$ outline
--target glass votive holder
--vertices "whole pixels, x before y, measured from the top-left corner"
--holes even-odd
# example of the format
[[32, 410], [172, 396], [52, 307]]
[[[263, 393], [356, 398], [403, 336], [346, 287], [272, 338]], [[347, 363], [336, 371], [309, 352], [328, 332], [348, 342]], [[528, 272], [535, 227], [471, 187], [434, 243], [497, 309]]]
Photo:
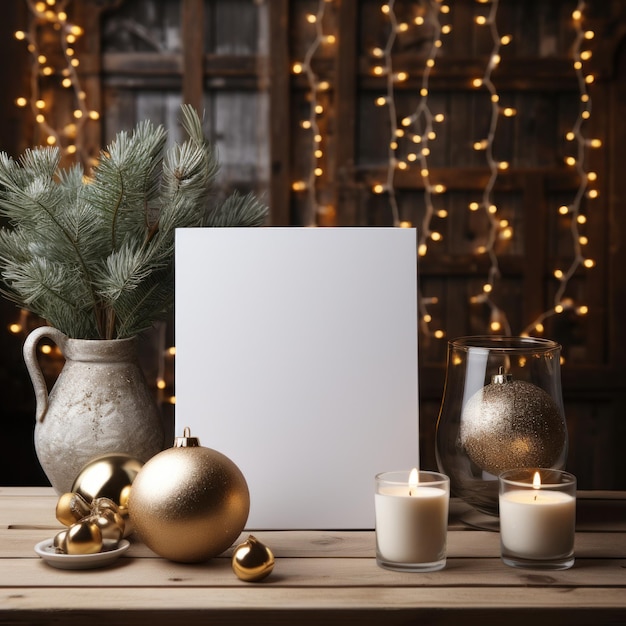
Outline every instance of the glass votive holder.
[[440, 570], [446, 566], [447, 533], [449, 502], [449, 479], [446, 475], [435, 472], [412, 470], [388, 472], [375, 475], [376, 558], [378, 565], [384, 568], [408, 572], [424, 572]]
[[574, 564], [575, 513], [576, 507], [576, 477], [569, 473], [559, 470], [526, 468], [506, 471], [499, 476], [499, 495], [501, 558], [505, 564], [515, 567], [539, 569], [567, 569]]

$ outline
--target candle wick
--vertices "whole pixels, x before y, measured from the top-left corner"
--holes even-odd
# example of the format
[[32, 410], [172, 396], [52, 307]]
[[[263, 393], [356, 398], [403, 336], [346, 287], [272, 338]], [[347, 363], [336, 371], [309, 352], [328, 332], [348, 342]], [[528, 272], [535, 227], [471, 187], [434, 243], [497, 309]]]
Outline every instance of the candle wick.
[[535, 495], [534, 498], [535, 502], [537, 499], [537, 495]]

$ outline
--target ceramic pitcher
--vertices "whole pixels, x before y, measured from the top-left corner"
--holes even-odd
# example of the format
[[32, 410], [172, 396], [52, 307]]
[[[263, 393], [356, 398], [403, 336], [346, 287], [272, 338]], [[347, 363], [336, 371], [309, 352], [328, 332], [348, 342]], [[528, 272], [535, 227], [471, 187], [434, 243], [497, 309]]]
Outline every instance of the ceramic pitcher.
[[[99, 456], [111, 453], [125, 453], [144, 462], [163, 449], [163, 427], [154, 396], [148, 386], [138, 361], [136, 338], [112, 340], [93, 340], [71, 339], [54, 327], [40, 327], [31, 332], [25, 342], [23, 350], [25, 362], [34, 387], [36, 402], [35, 446], [39, 462], [55, 490], [59, 493], [70, 491], [74, 481], [83, 466]], [[37, 356], [37, 343], [45, 336], [57, 345], [65, 359], [65, 363], [49, 395]]]

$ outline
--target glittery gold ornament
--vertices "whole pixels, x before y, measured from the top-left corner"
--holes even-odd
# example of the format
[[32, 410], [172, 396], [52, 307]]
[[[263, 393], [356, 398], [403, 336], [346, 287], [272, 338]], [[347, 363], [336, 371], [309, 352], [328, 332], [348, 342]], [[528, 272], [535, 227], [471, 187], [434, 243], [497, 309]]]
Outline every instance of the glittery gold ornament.
[[118, 505], [119, 510], [125, 521], [125, 537], [132, 533], [132, 526], [129, 521], [127, 506], [130, 489], [135, 478], [143, 465], [141, 461], [126, 454], [115, 453], [95, 458], [83, 467], [74, 481], [72, 488], [72, 492], [76, 493], [88, 502], [100, 497], [108, 498]]
[[235, 548], [232, 558], [232, 568], [237, 577], [244, 581], [251, 582], [259, 581], [265, 578], [272, 572], [275, 562], [274, 556], [271, 550], [252, 535], [249, 535], [248, 539]]
[[184, 436], [176, 439], [173, 447], [157, 454], [146, 463], [133, 482], [129, 500], [130, 518], [137, 532], [146, 545], [159, 555], [174, 561], [185, 562], [200, 562], [218, 555], [231, 546], [244, 527], [248, 517], [250, 500], [247, 483], [239, 468], [226, 456], [212, 449], [200, 446], [198, 439], [190, 436], [189, 428], [185, 428]]
[[492, 377], [492, 382], [474, 394], [468, 401], [463, 409], [460, 426], [460, 441], [473, 463], [486, 472], [496, 475], [507, 469], [527, 467], [552, 467], [559, 461], [566, 445], [566, 428], [564, 418], [559, 408], [551, 396], [538, 386], [521, 380], [513, 380], [511, 376], [501, 373]]

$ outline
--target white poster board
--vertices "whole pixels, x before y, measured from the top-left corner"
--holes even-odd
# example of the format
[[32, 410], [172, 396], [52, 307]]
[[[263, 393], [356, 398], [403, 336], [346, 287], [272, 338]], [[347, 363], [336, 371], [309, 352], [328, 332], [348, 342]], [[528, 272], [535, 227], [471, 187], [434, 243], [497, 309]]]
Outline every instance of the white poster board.
[[239, 466], [247, 480], [252, 499], [247, 529], [306, 529], [374, 528], [374, 474], [418, 466], [417, 309], [416, 233], [414, 229], [382, 228], [210, 228], [206, 229], [179, 229], [176, 234], [176, 435], [188, 425], [201, 444], [224, 453]]

